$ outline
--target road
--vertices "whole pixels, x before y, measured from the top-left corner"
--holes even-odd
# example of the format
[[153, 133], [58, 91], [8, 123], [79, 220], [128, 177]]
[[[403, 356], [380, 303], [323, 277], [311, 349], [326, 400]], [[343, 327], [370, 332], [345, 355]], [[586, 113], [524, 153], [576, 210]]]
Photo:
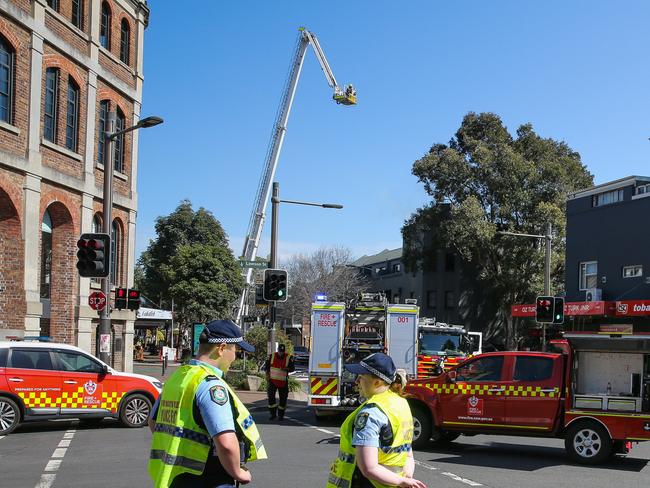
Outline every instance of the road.
[[[565, 456], [562, 440], [488, 436], [462, 437], [447, 447], [414, 452], [417, 463], [416, 476], [430, 487], [443, 488], [463, 488], [469, 486], [504, 487], [508, 488], [566, 486], [645, 488], [650, 485], [650, 443], [637, 445], [628, 457], [615, 459], [602, 467], [584, 467], [570, 463]], [[24, 425], [10, 435], [0, 439], [0, 486], [20, 488], [67, 488], [80, 487], [143, 488], [151, 486], [146, 471], [150, 435], [148, 429], [126, 429], [107, 419], [98, 427], [85, 426], [76, 421], [64, 421]], [[266, 421], [265, 402], [260, 399], [251, 405], [270, 456], [268, 461], [251, 464], [254, 480], [253, 487], [299, 488], [324, 486], [328, 467], [338, 450], [339, 418], [315, 424], [310, 413], [302, 403], [291, 401], [284, 424]]]

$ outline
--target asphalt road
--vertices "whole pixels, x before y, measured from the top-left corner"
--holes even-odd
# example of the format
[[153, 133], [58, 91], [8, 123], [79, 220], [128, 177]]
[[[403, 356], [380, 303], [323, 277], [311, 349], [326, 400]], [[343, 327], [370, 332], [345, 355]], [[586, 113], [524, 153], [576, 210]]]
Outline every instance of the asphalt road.
[[[474, 486], [518, 488], [525, 487], [572, 486], [629, 488], [650, 486], [650, 443], [637, 445], [628, 457], [615, 459], [602, 467], [584, 467], [570, 463], [565, 456], [562, 440], [488, 436], [462, 437], [447, 447], [415, 452], [417, 465], [416, 476], [430, 487], [443, 488], [459, 488]], [[0, 486], [23, 488], [124, 487], [135, 488], [151, 486], [146, 471], [150, 435], [148, 429], [126, 429], [111, 421], [105, 421], [98, 427], [88, 427], [74, 420], [24, 425], [10, 435], [0, 439]], [[267, 422], [263, 400], [251, 405], [270, 456], [269, 460], [251, 464], [253, 487], [299, 488], [324, 486], [328, 467], [337, 452], [340, 418], [315, 424], [309, 411], [300, 403], [291, 401], [284, 424]]]

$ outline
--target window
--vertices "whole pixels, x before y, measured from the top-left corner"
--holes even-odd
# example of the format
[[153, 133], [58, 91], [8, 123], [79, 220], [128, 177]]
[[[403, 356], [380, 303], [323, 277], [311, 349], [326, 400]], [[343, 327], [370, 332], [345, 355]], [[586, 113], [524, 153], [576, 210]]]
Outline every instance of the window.
[[401, 271], [401, 264], [397, 263], [392, 265], [392, 271], [393, 273], [397, 273]]
[[105, 49], [110, 50], [110, 43], [111, 21], [111, 16], [112, 16], [110, 8], [107, 2], [103, 2], [102, 7], [100, 25], [100, 43]]
[[8, 123], [12, 123], [13, 109], [13, 90], [14, 68], [14, 50], [4, 39], [0, 38], [0, 120]]
[[[114, 165], [114, 170], [123, 174], [124, 170], [124, 133], [115, 139], [114, 150], [115, 148]], [[115, 128], [115, 132], [119, 132], [125, 128], [125, 119], [124, 115], [118, 107]]]
[[74, 372], [99, 373], [103, 373], [103, 366], [98, 362], [85, 355], [74, 352], [60, 351], [54, 352], [57, 364], [57, 370], [63, 371]]
[[580, 290], [584, 290], [597, 287], [597, 260], [592, 262], [584, 262], [580, 264], [580, 275], [579, 282]]
[[635, 265], [633, 266], [627, 266], [623, 267], [623, 278], [643, 277], [643, 266], [641, 265]]
[[105, 143], [104, 132], [106, 129], [106, 124], [108, 119], [109, 107], [109, 100], [104, 100], [100, 102], [99, 115], [98, 140], [98, 163], [104, 165], [104, 157]]
[[52, 259], [52, 221], [49, 213], [46, 209], [42, 222], [41, 237], [41, 268], [40, 291], [40, 298], [50, 299], [51, 285]]
[[116, 219], [112, 224], [110, 257], [111, 261], [110, 266], [111, 267], [110, 274], [110, 281], [111, 285], [115, 285], [119, 284], [119, 263], [121, 251], [120, 244], [121, 234], [119, 225]]
[[0, 348], [0, 368], [5, 368], [7, 363], [8, 349], [6, 348]]
[[502, 372], [503, 362], [503, 356], [492, 356], [490, 357], [484, 357], [457, 368], [457, 372], [456, 381], [472, 382], [485, 381], [500, 381]]
[[75, 26], [81, 30], [83, 30], [83, 0], [72, 0], [72, 13], [71, 18], [72, 22]]
[[59, 8], [59, 0], [47, 0], [47, 5], [54, 10], [58, 12]]
[[452, 253], [446, 253], [445, 258], [445, 271], [449, 272], [453, 272], [455, 268], [455, 255]]
[[550, 379], [552, 377], [553, 369], [553, 359], [540, 357], [525, 356], [521, 356], [516, 358], [515, 368], [513, 380], [518, 381], [541, 381]]
[[647, 185], [641, 185], [636, 187], [635, 192], [635, 194], [639, 195], [644, 194], [650, 194], [650, 184], [645, 184]]
[[59, 74], [58, 69], [52, 68], [48, 68], [46, 71], [46, 90], [45, 99], [44, 138], [52, 142], [56, 142], [57, 122], [58, 89], [58, 82]]
[[592, 205], [593, 207], [606, 205], [618, 202], [623, 201], [624, 197], [624, 193], [623, 189], [618, 189], [620, 190], [616, 190], [595, 195], [592, 198]]
[[120, 60], [124, 63], [128, 65], [129, 64], [130, 36], [130, 27], [128, 22], [126, 19], [122, 19], [121, 26], [120, 51]]
[[34, 350], [15, 348], [11, 351], [9, 367], [14, 368], [29, 369], [52, 370], [53, 368], [49, 350], [44, 349], [42, 350]]
[[435, 309], [437, 306], [437, 291], [435, 290], [430, 290], [428, 291], [427, 292], [427, 307]]
[[445, 291], [445, 308], [450, 309], [456, 308], [455, 295], [453, 291]]
[[76, 152], [78, 148], [78, 130], [79, 108], [79, 88], [70, 76], [68, 83], [68, 91], [66, 123], [66, 148]]

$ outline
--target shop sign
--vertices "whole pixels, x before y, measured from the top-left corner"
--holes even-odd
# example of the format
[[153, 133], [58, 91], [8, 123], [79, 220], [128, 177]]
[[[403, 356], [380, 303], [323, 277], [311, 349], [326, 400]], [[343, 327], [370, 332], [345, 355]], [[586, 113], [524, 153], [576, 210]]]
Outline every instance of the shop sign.
[[616, 304], [616, 312], [615, 312], [617, 316], [639, 316], [650, 315], [650, 300], [630, 300], [628, 301], [617, 301]]

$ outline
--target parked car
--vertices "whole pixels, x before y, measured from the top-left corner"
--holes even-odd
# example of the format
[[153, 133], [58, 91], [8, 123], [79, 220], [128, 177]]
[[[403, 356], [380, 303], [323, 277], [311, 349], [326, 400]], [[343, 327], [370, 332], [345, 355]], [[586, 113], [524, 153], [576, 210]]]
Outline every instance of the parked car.
[[302, 346], [294, 346], [294, 362], [297, 364], [302, 364], [307, 365], [309, 361], [310, 353], [306, 347]]
[[97, 422], [106, 417], [118, 418], [126, 427], [140, 427], [145, 426], [153, 404], [162, 390], [162, 383], [153, 377], [143, 375], [119, 372], [77, 347], [64, 344], [19, 341], [21, 342], [0, 342], [0, 435], [9, 434], [23, 422], [66, 418], [77, 418], [84, 421]]

